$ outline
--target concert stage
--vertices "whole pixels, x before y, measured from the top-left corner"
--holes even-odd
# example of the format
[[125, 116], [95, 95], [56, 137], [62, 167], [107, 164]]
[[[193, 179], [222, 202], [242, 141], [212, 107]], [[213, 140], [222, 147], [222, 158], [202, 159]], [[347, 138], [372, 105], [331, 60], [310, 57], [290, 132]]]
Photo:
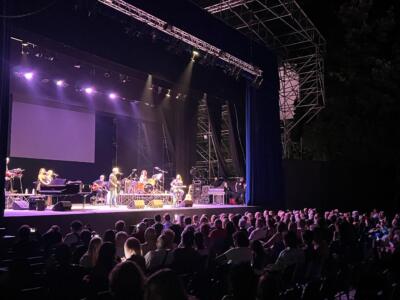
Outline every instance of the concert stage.
[[9, 233], [15, 232], [22, 224], [27, 224], [35, 228], [42, 233], [55, 223], [60, 226], [63, 232], [69, 231], [69, 224], [74, 220], [80, 220], [85, 224], [89, 224], [97, 231], [102, 232], [107, 229], [112, 228], [117, 220], [124, 220], [129, 225], [136, 224], [145, 218], [152, 218], [157, 214], [169, 213], [173, 219], [177, 215], [183, 215], [187, 216], [207, 214], [208, 215], [224, 213], [238, 213], [242, 214], [247, 211], [255, 212], [258, 208], [256, 206], [234, 205], [228, 205], [194, 204], [193, 207], [174, 207], [170, 205], [166, 205], [162, 208], [129, 209], [125, 206], [114, 207], [94, 205], [86, 205], [82, 208], [82, 204], [73, 204], [71, 211], [54, 211], [48, 208], [44, 211], [18, 210], [6, 209], [4, 221], [6, 227]]

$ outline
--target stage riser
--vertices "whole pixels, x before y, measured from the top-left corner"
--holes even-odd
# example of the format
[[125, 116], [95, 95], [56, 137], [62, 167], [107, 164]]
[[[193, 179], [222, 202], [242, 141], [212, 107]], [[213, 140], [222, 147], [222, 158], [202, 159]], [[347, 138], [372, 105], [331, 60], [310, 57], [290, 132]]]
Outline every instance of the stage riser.
[[165, 208], [155, 209], [128, 209], [125, 211], [114, 211], [106, 212], [74, 213], [74, 211], [66, 212], [55, 212], [51, 215], [41, 215], [37, 211], [38, 215], [22, 216], [8, 216], [4, 218], [2, 226], [6, 227], [9, 234], [14, 233], [22, 225], [27, 224], [35, 228], [42, 233], [46, 231], [51, 225], [56, 224], [60, 226], [63, 233], [68, 232], [70, 223], [74, 220], [80, 220], [85, 224], [89, 224], [96, 230], [102, 233], [107, 229], [113, 229], [114, 223], [119, 220], [124, 220], [129, 225], [138, 223], [145, 218], [152, 218], [157, 214], [163, 214], [168, 212], [173, 219], [175, 214], [189, 216], [206, 214], [210, 217], [212, 214], [229, 213], [238, 213], [242, 214], [247, 211], [254, 212], [261, 209], [253, 206], [222, 206], [217, 207], [197, 208], [196, 207], [178, 208], [167, 209]]

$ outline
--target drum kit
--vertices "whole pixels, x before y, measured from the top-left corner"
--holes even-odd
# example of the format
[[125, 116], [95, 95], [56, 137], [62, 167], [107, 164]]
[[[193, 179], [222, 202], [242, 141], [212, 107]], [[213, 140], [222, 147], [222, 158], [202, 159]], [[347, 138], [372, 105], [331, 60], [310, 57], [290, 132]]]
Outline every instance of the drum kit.
[[152, 177], [143, 182], [139, 181], [136, 175], [136, 169], [133, 169], [131, 175], [124, 179], [123, 180], [123, 190], [125, 194], [150, 194], [163, 192], [164, 184], [164, 174], [166, 171], [159, 169], [159, 173], [155, 173]]
[[13, 192], [14, 192], [13, 185], [14, 180], [17, 179], [19, 182], [21, 193], [23, 193], [23, 189], [22, 182], [23, 172], [26, 170], [19, 168], [15, 168], [17, 169], [11, 169], [7, 171], [6, 170], [5, 180], [11, 182], [10, 187], [10, 191]]

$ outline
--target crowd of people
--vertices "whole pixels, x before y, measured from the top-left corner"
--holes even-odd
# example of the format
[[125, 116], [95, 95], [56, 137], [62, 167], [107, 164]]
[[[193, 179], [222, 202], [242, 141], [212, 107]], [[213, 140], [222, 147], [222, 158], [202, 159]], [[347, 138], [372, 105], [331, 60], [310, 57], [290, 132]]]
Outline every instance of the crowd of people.
[[385, 213], [375, 210], [369, 213], [330, 211], [318, 212], [315, 208], [291, 211], [266, 211], [256, 213], [182, 216], [172, 218], [168, 213], [144, 220], [136, 225], [119, 221], [103, 233], [96, 232], [94, 228], [77, 220], [70, 224], [70, 232], [63, 233], [56, 224], [43, 233], [35, 232], [27, 225], [20, 227], [14, 238], [3, 236], [1, 242], [0, 288], [7, 299], [113, 299], [177, 300], [190, 299], [230, 300], [243, 299], [333, 299], [342, 295], [359, 299], [400, 299], [400, 215], [396, 214], [389, 220]]

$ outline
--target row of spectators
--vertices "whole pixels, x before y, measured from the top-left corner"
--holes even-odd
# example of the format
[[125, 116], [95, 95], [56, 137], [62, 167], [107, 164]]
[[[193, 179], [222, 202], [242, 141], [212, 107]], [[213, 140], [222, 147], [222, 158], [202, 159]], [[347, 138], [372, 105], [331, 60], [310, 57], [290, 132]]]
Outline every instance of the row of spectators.
[[2, 239], [4, 249], [0, 282], [9, 297], [17, 299], [34, 295], [52, 299], [187, 299], [191, 298], [206, 299], [330, 299], [341, 294], [355, 294], [355, 299], [398, 299], [400, 271], [400, 216], [396, 215], [389, 221], [383, 212], [373, 211], [368, 214], [361, 214], [357, 211], [343, 213], [336, 210], [319, 213], [314, 208], [294, 211], [266, 211], [257, 213], [208, 215], [171, 218], [170, 214], [158, 215], [151, 219], [145, 219], [138, 224], [129, 226], [123, 221], [115, 222], [114, 228], [101, 233], [79, 221], [72, 222], [68, 233], [62, 233], [57, 225], [51, 226], [47, 232], [40, 234], [27, 225], [21, 227], [12, 243]]

